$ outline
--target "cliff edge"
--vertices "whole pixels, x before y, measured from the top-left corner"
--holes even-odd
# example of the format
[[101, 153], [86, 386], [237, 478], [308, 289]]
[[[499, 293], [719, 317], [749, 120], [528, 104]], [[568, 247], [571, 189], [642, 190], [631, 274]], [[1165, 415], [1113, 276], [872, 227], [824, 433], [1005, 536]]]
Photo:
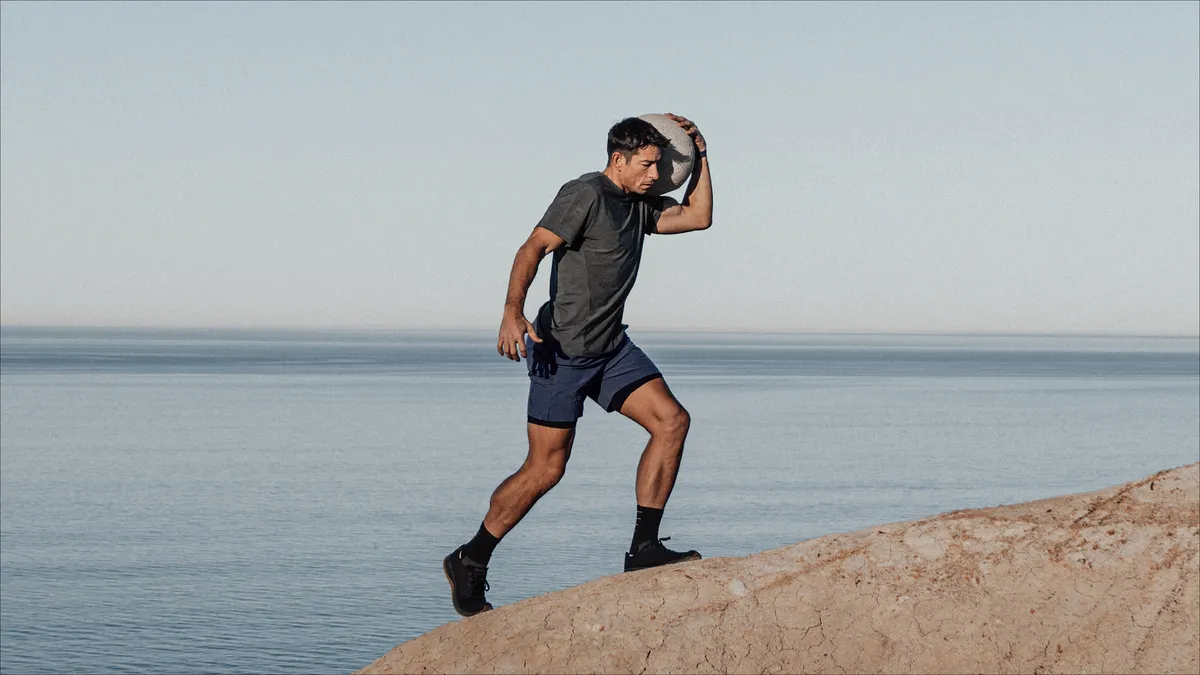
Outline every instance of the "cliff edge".
[[718, 558], [608, 577], [509, 605], [443, 626], [391, 650], [360, 673], [464, 673], [550, 672], [561, 673], [1029, 672], [1200, 673], [1200, 464], [1191, 464], [1106, 490], [993, 508], [949, 512], [934, 517], [827, 536], [742, 558]]

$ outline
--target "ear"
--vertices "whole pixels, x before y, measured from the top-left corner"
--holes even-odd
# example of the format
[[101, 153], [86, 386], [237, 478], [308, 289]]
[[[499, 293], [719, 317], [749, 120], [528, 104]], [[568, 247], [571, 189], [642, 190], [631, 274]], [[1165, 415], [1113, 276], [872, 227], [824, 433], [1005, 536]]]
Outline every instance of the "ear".
[[611, 165], [619, 169], [624, 167], [627, 162], [623, 154], [619, 151], [614, 151], [610, 156], [610, 165]]

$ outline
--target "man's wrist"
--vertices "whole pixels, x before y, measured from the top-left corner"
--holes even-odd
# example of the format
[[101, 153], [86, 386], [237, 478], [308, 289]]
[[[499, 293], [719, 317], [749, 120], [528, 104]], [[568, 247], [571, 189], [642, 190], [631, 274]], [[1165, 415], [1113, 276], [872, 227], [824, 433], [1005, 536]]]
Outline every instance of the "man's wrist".
[[705, 149], [697, 149], [696, 157], [694, 158], [699, 159], [703, 158], [707, 156], [707, 150]]

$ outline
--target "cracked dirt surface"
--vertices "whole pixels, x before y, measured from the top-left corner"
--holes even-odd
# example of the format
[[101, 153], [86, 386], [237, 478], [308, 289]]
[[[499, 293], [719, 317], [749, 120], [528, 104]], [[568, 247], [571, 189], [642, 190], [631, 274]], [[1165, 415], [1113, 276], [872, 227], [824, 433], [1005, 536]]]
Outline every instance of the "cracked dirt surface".
[[602, 578], [577, 587], [532, 598], [441, 627], [391, 650], [360, 673], [748, 673], [1025, 672], [1200, 673], [1200, 463], [1100, 491], [994, 508], [952, 512], [934, 517], [827, 536], [742, 558], [718, 558]]

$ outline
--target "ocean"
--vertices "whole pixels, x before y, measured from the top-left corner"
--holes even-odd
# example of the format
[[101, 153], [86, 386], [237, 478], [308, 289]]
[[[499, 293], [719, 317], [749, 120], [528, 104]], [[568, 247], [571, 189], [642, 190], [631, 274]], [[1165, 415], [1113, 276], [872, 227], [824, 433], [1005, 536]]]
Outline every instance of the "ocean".
[[[314, 331], [4, 328], [0, 329], [0, 672], [338, 673], [365, 666], [395, 645], [455, 619], [440, 559], [477, 530], [493, 488], [523, 462], [525, 451], [525, 367], [497, 356], [493, 331]], [[693, 421], [678, 482], [662, 523], [662, 535], [709, 557], [745, 555], [819, 536], [963, 508], [984, 507], [1097, 489], [1200, 460], [1200, 338], [1047, 336], [705, 334], [632, 332], [631, 336], [660, 367]], [[634, 472], [647, 435], [631, 421], [588, 402], [565, 478], [498, 547], [489, 574], [492, 604], [507, 604], [619, 572], [634, 522]]]

